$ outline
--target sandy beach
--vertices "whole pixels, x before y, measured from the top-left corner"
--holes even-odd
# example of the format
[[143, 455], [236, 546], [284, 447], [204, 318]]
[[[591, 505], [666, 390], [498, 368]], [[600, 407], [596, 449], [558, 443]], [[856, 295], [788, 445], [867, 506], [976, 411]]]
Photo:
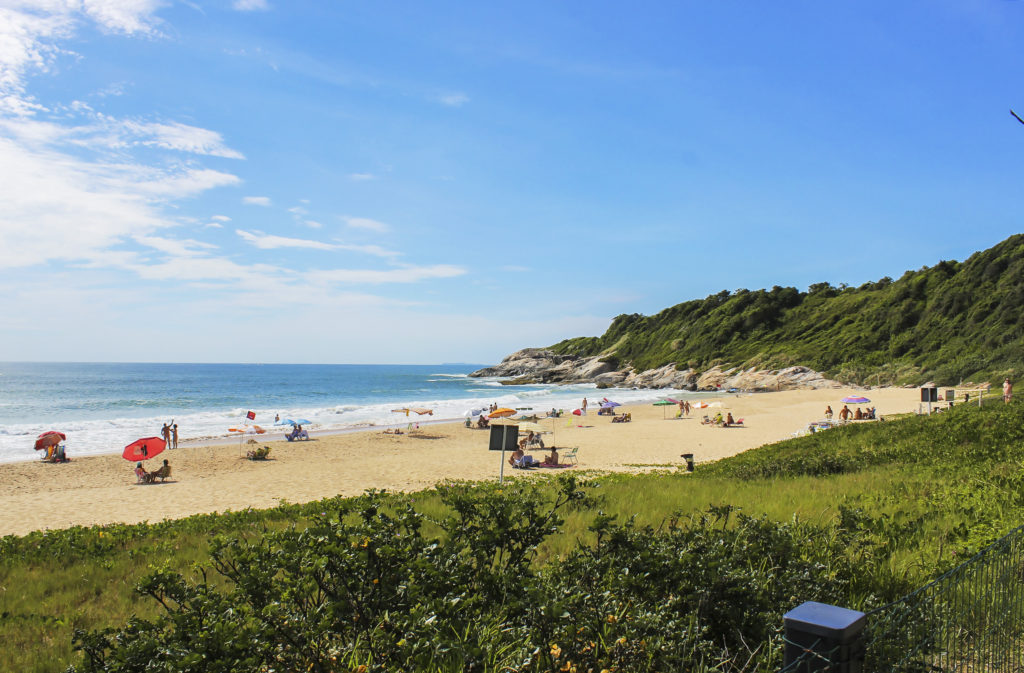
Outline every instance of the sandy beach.
[[[448, 479], [488, 480], [498, 478], [501, 453], [488, 451], [488, 432], [453, 424], [427, 425], [404, 435], [384, 434], [381, 430], [314, 437], [312, 441], [287, 443], [279, 431], [259, 437], [260, 444], [272, 446], [271, 461], [250, 461], [243, 457], [248, 445], [239, 442], [168, 450], [145, 465], [153, 471], [166, 457], [174, 472], [165, 484], [137, 485], [132, 464], [117, 455], [76, 458], [62, 465], [38, 461], [0, 464], [0, 535], [24, 534], [34, 530], [119, 522], [132, 523], [182, 517], [198, 513], [272, 507], [283, 501], [298, 503], [339, 495], [357, 495], [371, 488], [404, 491], [416, 491]], [[676, 407], [628, 406], [618, 409], [632, 414], [632, 423], [612, 423], [592, 409], [588, 416], [541, 420], [542, 425], [554, 431], [544, 435], [544, 444], [579, 448], [577, 470], [634, 471], [682, 464], [681, 453], [694, 453], [697, 464], [718, 459], [785, 438], [822, 416], [827, 404], [838, 413], [845, 395], [865, 394], [881, 415], [917, 411], [920, 397], [917, 389], [892, 388], [867, 391], [848, 389], [789, 391], [715, 398], [737, 419], [744, 419], [743, 427], [721, 428], [700, 424], [701, 415], [714, 409], [693, 412], [689, 418], [675, 419]], [[542, 478], [563, 470], [541, 469], [526, 471], [505, 469], [506, 478]], [[540, 450], [530, 452], [541, 459]]]

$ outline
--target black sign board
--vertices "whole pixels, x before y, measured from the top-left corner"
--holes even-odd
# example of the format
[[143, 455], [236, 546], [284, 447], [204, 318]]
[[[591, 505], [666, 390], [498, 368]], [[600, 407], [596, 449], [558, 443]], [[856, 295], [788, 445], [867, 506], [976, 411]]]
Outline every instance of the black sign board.
[[921, 402], [938, 402], [938, 389], [935, 387], [928, 387], [926, 388], [921, 388]]
[[514, 425], [492, 425], [490, 429], [489, 451], [514, 451], [518, 446], [518, 426]]

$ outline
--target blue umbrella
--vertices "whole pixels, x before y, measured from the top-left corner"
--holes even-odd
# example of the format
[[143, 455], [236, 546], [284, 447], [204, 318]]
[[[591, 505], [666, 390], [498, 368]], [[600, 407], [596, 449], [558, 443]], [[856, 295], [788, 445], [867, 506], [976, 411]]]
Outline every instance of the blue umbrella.
[[311, 423], [312, 422], [306, 419], [297, 419], [296, 418], [295, 423], [301, 425], [310, 425]]
[[601, 408], [612, 408], [616, 407], [621, 406], [621, 404], [613, 401], [607, 401], [601, 404]]
[[848, 404], [863, 404], [871, 402], [868, 398], [862, 396], [849, 396], [842, 399], [841, 401]]
[[280, 419], [273, 424], [276, 425], [294, 425], [297, 423], [296, 422], [290, 419]]

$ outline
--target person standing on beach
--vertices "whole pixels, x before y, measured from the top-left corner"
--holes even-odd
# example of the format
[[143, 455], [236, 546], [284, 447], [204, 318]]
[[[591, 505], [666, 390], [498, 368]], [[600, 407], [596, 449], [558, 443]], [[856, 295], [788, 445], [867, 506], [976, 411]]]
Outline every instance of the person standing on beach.
[[585, 415], [587, 411], [588, 402], [587, 398], [584, 398], [581, 405], [582, 413]]
[[177, 449], [178, 447], [178, 427], [176, 423], [171, 426], [171, 431], [172, 443], [174, 445], [170, 448]]
[[833, 411], [830, 405], [828, 405], [825, 411], [824, 415], [826, 419], [831, 420], [833, 417]]
[[161, 436], [167, 446], [170, 446], [171, 437], [170, 436], [170, 425], [166, 423], [162, 426], [161, 432]]
[[1003, 398], [1005, 404], [1009, 404], [1011, 400], [1012, 396], [1012, 384], [1008, 377], [1004, 380], [1003, 387]]

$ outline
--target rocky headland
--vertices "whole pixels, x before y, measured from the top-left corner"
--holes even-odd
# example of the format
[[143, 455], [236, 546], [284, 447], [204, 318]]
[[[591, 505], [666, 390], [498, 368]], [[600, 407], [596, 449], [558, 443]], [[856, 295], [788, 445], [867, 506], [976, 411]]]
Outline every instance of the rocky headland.
[[528, 348], [516, 352], [504, 358], [500, 364], [475, 371], [469, 375], [475, 377], [503, 377], [508, 384], [550, 383], [564, 384], [579, 383], [595, 383], [600, 387], [653, 388], [670, 388], [692, 390], [713, 390], [734, 388], [742, 390], [781, 390], [839, 388], [840, 384], [807, 367], [793, 366], [776, 370], [767, 370], [713, 367], [701, 372], [690, 369], [681, 370], [671, 364], [654, 369], [638, 372], [631, 368], [617, 369], [610, 363], [601, 361], [600, 356], [586, 357], [558, 354], [546, 349]]

